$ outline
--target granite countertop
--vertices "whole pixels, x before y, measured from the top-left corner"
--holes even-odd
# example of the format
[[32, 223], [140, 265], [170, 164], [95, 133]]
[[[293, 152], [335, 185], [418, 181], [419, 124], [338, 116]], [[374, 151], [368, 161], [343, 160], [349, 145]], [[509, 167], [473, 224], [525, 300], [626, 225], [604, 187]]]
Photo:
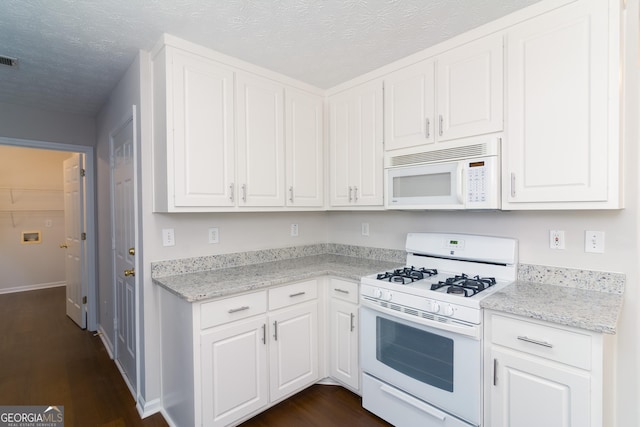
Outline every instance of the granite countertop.
[[514, 314], [530, 318], [602, 333], [615, 334], [617, 323], [623, 300], [623, 294], [570, 287], [523, 281], [518, 281], [480, 301], [482, 308]]
[[235, 267], [215, 269], [206, 271], [153, 278], [153, 282], [174, 294], [190, 302], [222, 297], [312, 278], [329, 275], [359, 282], [361, 277], [389, 269], [402, 267], [403, 263], [376, 260], [349, 256], [328, 254], [308, 256]]

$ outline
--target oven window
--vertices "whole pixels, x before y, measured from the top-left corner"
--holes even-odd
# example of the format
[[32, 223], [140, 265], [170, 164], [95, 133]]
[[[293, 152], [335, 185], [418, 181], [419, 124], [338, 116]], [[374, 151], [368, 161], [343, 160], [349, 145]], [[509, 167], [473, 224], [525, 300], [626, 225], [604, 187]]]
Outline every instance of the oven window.
[[377, 360], [393, 369], [422, 382], [446, 391], [453, 392], [453, 340], [412, 327], [401, 324], [381, 317], [377, 317], [376, 332], [377, 336], [376, 353]]

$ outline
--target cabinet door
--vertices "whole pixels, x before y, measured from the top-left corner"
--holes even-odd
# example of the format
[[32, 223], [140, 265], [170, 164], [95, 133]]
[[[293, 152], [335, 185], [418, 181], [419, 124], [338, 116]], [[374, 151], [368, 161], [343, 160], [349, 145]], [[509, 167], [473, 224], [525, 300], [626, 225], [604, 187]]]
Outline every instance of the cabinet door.
[[248, 74], [237, 73], [237, 118], [238, 190], [238, 206], [285, 206], [285, 187], [284, 180], [285, 174], [283, 102], [284, 87], [272, 81]]
[[382, 82], [377, 81], [356, 87], [353, 91], [352, 100], [353, 109], [352, 134], [349, 143], [349, 177], [349, 181], [352, 188], [352, 203], [356, 205], [371, 206], [382, 206], [383, 202], [383, 102]]
[[269, 316], [269, 324], [271, 329], [270, 358], [270, 393], [271, 401], [275, 401], [317, 381], [319, 376], [318, 361], [317, 300], [277, 311]]
[[168, 113], [173, 123], [166, 123], [169, 131], [173, 125], [173, 151], [169, 142], [167, 149], [167, 155], [170, 160], [173, 155], [173, 184], [174, 188], [173, 201], [169, 200], [169, 205], [182, 207], [233, 206], [234, 152], [233, 71], [214, 62], [198, 56], [169, 49], [169, 56], [171, 76], [167, 76], [171, 97], [168, 101]]
[[589, 372], [520, 353], [493, 347], [491, 353], [496, 371], [494, 375], [494, 385], [491, 390], [490, 399], [490, 426], [495, 427], [587, 427], [591, 426], [590, 391], [591, 385]]
[[617, 91], [617, 82], [609, 76], [608, 26], [610, 1], [577, 1], [517, 25], [507, 31], [507, 104], [509, 109], [505, 152], [507, 165], [503, 186], [505, 190], [504, 197], [509, 203], [508, 208], [518, 208], [517, 203], [536, 202], [603, 202], [607, 200], [607, 183], [619, 178], [609, 170], [611, 160], [617, 170], [616, 155], [608, 151], [608, 147], [619, 142], [609, 139], [608, 125], [610, 116], [608, 94], [610, 83]]
[[287, 206], [308, 206], [321, 207], [323, 203], [323, 103], [322, 97], [296, 90], [288, 87], [285, 93], [285, 117], [286, 129], [285, 133], [287, 176], [286, 174]]
[[249, 320], [240, 321], [224, 326], [208, 330], [201, 334], [201, 346], [202, 418], [204, 426], [225, 426], [267, 405], [268, 401], [268, 382], [265, 316], [260, 316]]
[[329, 161], [330, 171], [330, 204], [333, 206], [347, 206], [351, 204], [352, 198], [352, 189], [349, 182], [350, 150], [349, 148], [351, 136], [351, 130], [354, 126], [354, 122], [352, 103], [349, 92], [343, 92], [329, 98], [329, 129], [330, 157]]
[[437, 104], [437, 140], [442, 141], [494, 132], [503, 130], [503, 37], [501, 33], [474, 41], [446, 52], [437, 58], [436, 88]]
[[392, 73], [384, 78], [384, 147], [386, 151], [434, 143], [436, 124], [434, 118], [435, 98], [434, 93], [434, 62], [430, 59]]
[[337, 380], [357, 390], [359, 389], [360, 379], [360, 375], [358, 345], [358, 306], [333, 297], [330, 303], [330, 375]]

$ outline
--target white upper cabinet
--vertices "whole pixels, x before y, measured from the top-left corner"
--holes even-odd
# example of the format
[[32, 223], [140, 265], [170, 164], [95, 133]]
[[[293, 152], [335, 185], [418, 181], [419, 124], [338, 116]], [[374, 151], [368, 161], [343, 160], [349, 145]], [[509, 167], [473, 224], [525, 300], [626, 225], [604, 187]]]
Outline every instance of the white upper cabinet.
[[324, 151], [323, 130], [323, 97], [290, 88], [285, 89], [285, 117], [286, 187], [287, 191], [286, 198], [286, 206], [305, 206], [322, 207], [324, 199], [323, 194], [323, 156]]
[[284, 87], [276, 82], [245, 73], [237, 73], [236, 81], [237, 119], [237, 171], [238, 183], [237, 194], [239, 206], [284, 206], [285, 196], [284, 179], [285, 175], [284, 136]]
[[384, 78], [385, 98], [385, 150], [387, 151], [420, 146], [455, 139], [501, 131], [503, 126], [503, 37], [500, 33], [473, 41], [448, 51], [434, 58], [428, 59], [391, 73]]
[[323, 97], [311, 87], [240, 61], [166, 35], [162, 44], [152, 56], [153, 92], [154, 212], [206, 212], [246, 210], [254, 211], [323, 208], [324, 192], [323, 169]]
[[331, 206], [383, 206], [383, 183], [382, 174], [383, 170], [382, 99], [382, 81], [375, 81], [354, 87], [329, 98], [330, 200]]
[[442, 141], [496, 132], [503, 130], [503, 34], [496, 34], [482, 38], [446, 52], [437, 58], [436, 85], [437, 107], [437, 140]]
[[229, 68], [208, 59], [166, 46], [154, 59], [154, 177], [155, 195], [154, 204], [157, 211], [171, 212], [191, 207], [218, 206], [234, 206], [232, 189], [235, 172], [234, 167], [234, 111], [233, 92], [234, 72]]
[[392, 73], [385, 77], [384, 82], [385, 144], [385, 150], [392, 150], [428, 144], [435, 142], [435, 91], [434, 80], [435, 65], [433, 60], [426, 60]]
[[512, 27], [507, 31], [507, 136], [504, 148], [503, 209], [553, 209], [622, 208], [619, 171], [620, 165], [619, 106], [619, 1], [585, 0], [575, 2], [533, 18]]

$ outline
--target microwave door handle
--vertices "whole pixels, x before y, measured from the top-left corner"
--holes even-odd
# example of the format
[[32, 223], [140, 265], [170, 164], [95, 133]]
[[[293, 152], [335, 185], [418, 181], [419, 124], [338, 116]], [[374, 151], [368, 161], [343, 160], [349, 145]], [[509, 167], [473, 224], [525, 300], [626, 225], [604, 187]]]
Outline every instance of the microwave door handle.
[[465, 204], [463, 196], [464, 194], [465, 172], [465, 168], [461, 167], [460, 169], [460, 173], [459, 180], [457, 187], [457, 197], [458, 203], [464, 206]]

